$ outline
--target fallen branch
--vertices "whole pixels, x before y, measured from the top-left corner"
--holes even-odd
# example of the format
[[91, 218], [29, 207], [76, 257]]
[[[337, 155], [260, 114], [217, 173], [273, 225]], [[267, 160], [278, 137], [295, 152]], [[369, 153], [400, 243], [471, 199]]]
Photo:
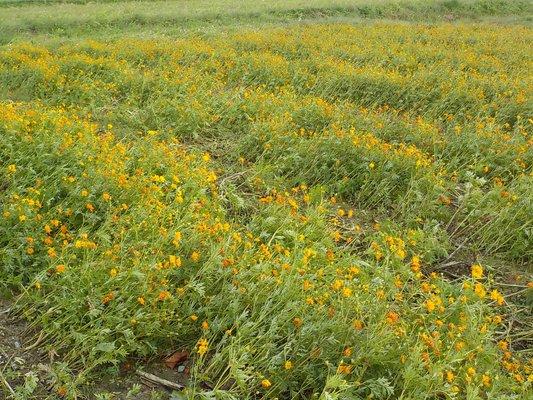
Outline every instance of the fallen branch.
[[146, 381], [152, 382], [171, 389], [176, 390], [181, 390], [185, 387], [184, 386], [167, 380], [159, 377], [155, 375], [138, 370], [136, 372], [137, 376], [138, 375], [142, 378], [148, 380]]

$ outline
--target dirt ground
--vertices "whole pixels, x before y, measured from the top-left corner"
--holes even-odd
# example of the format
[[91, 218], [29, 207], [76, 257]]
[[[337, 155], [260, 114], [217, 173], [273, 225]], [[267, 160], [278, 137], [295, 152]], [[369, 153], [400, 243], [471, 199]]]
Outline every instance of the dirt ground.
[[[11, 310], [12, 302], [0, 299], [0, 399], [28, 400], [47, 399], [62, 399], [54, 382], [57, 376], [51, 354], [47, 353], [39, 343], [39, 335], [31, 331], [28, 323], [14, 316]], [[186, 375], [185, 365], [176, 365], [174, 369], [169, 369], [164, 363], [162, 359], [145, 365], [140, 361], [134, 361], [126, 363], [121, 367], [121, 373], [114, 378], [95, 382], [72, 397], [78, 399], [117, 400], [129, 399], [143, 400], [181, 399], [178, 393], [173, 394], [163, 386], [143, 379], [135, 373], [138, 368], [164, 379], [178, 383], [184, 383]], [[63, 398], [71, 397], [67, 394]]]

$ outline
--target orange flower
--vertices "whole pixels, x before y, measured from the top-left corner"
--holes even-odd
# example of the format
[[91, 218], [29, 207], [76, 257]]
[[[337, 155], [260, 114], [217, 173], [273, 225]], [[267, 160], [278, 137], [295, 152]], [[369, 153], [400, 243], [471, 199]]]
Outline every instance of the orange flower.
[[169, 299], [171, 297], [171, 293], [168, 291], [164, 290], [159, 293], [158, 298], [161, 302], [162, 301]]
[[352, 366], [341, 362], [342, 363], [338, 366], [337, 373], [345, 375], [350, 374], [352, 370]]
[[67, 394], [67, 389], [63, 386], [62, 386], [57, 389], [57, 393], [59, 397], [65, 397]]
[[114, 292], [109, 292], [107, 295], [106, 294], [102, 300], [102, 301], [104, 305], [107, 304], [114, 299], [115, 295]]
[[392, 325], [398, 322], [399, 318], [399, 316], [396, 312], [390, 311], [387, 314], [386, 318], [387, 322], [388, 323]]
[[363, 322], [360, 320], [356, 319], [355, 321], [354, 319], [353, 325], [356, 330], [362, 330], [363, 328]]

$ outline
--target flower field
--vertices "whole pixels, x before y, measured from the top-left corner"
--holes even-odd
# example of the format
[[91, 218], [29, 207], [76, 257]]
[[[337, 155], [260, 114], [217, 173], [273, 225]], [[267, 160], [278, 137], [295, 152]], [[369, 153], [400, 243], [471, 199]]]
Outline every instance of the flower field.
[[[531, 303], [533, 248], [533, 176], [531, 28], [520, 25], [377, 23], [359, 25], [324, 23], [162, 39], [83, 40], [51, 45], [16, 43], [0, 49], [0, 290], [19, 292], [15, 307], [56, 360], [50, 384], [52, 396], [74, 399], [94, 375], [115, 373], [125, 363], [140, 363], [179, 350], [187, 351], [191, 362], [184, 397], [208, 399], [522, 399], [531, 394], [533, 378]], [[509, 287], [520, 288], [520, 296], [507, 296]]]

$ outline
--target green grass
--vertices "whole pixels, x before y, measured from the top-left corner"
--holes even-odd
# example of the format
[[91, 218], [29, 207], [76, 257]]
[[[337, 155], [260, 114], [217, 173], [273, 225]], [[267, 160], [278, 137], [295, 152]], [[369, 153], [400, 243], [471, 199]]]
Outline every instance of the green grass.
[[429, 21], [510, 16], [522, 20], [531, 17], [532, 6], [528, 0], [437, 0], [433, 1], [417, 0], [317, 0], [313, 1], [295, 0], [284, 1], [226, 0], [219, 1], [193, 0], [189, 1], [153, 1], [77, 3], [48, 2], [44, 4], [19, 2], [16, 6], [8, 2], [0, 3], [6, 6], [0, 13], [0, 43], [33, 39], [94, 37], [107, 38], [125, 35], [145, 36], [150, 35], [175, 35], [191, 29], [207, 30], [221, 26], [269, 24], [276, 24], [307, 20], [377, 18], [408, 20], [425, 20]]

